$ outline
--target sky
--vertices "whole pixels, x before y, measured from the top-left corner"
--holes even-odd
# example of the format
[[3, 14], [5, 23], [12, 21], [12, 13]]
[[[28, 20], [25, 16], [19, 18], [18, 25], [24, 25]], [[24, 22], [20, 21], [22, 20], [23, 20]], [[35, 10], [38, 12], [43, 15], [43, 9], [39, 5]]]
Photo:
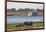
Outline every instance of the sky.
[[7, 2], [7, 8], [9, 9], [14, 8], [18, 9], [21, 8], [26, 9], [24, 8], [36, 9], [43, 9], [43, 4], [39, 4], [29, 3], [24, 3], [12, 2]]

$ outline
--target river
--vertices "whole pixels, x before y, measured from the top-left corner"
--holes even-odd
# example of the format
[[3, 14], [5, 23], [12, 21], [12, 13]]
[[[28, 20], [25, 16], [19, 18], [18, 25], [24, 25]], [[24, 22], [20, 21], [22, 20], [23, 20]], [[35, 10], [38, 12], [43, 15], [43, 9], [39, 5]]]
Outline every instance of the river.
[[43, 16], [7, 16], [7, 23], [22, 23], [26, 21], [30, 22], [29, 21], [35, 22], [33, 21], [38, 21], [43, 20]]

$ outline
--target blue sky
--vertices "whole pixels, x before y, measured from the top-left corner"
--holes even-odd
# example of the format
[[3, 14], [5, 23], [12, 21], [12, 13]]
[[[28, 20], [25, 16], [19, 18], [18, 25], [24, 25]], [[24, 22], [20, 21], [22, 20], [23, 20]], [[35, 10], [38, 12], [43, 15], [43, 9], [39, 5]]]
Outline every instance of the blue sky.
[[24, 8], [36, 9], [43, 9], [43, 4], [38, 4], [28, 3], [24, 3], [12, 2], [7, 2], [7, 8], [9, 9], [14, 8], [18, 9], [21, 8], [25, 9]]

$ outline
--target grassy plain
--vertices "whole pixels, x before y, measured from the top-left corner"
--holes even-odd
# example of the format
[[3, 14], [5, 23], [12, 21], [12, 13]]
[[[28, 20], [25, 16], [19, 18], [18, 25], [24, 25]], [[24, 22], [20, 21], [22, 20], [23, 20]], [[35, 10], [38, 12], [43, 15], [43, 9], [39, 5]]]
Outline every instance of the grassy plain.
[[[16, 24], [15, 23], [9, 24], [7, 24], [7, 29], [10, 29], [15, 30], [13, 29], [18, 30], [22, 30], [27, 29], [28, 30], [33, 28], [34, 27], [43, 27], [43, 22], [33, 22], [33, 25], [31, 26], [25, 26], [27, 25], [16, 27]], [[18, 22], [17, 26], [19, 24]], [[23, 24], [22, 22], [21, 24]]]

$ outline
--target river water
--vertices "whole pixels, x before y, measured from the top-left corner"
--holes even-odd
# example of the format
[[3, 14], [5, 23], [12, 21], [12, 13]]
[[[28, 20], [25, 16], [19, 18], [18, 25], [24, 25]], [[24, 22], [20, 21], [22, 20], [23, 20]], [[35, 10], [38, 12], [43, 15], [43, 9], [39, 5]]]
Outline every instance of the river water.
[[30, 22], [29, 21], [35, 22], [33, 21], [38, 21], [43, 20], [43, 16], [7, 16], [7, 23], [22, 23], [26, 21]]

